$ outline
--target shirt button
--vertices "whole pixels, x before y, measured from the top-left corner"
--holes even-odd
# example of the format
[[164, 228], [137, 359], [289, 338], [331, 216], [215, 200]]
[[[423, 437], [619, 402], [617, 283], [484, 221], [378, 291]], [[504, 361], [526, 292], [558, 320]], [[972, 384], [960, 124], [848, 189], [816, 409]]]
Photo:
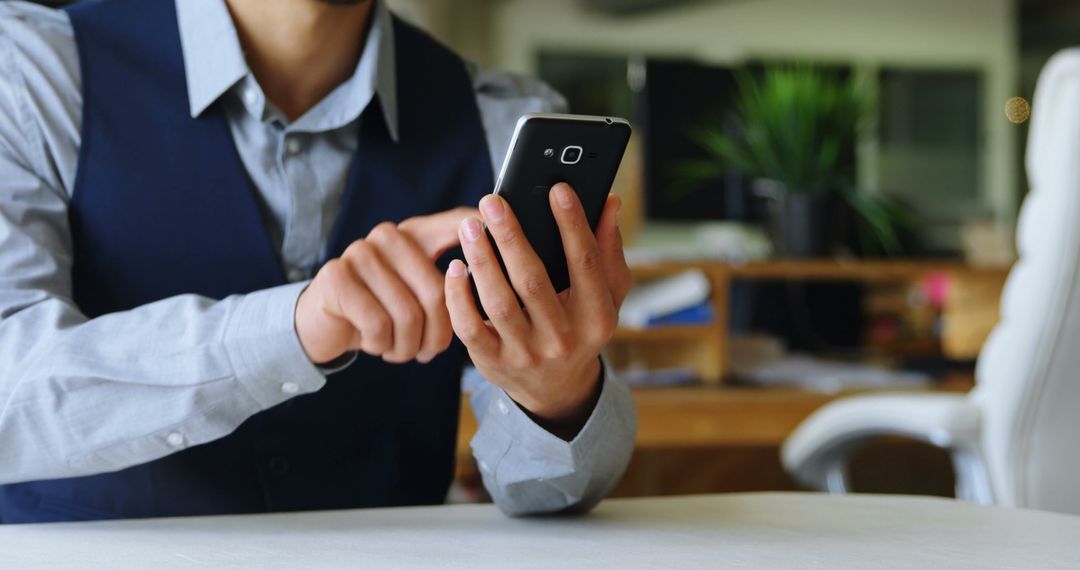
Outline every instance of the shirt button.
[[242, 94], [243, 99], [246, 104], [250, 106], [255, 105], [258, 101], [258, 94], [254, 90], [249, 88], [244, 90]]
[[291, 138], [286, 141], [286, 149], [289, 155], [293, 155], [297, 154], [301, 149], [301, 142], [295, 138]]
[[169, 445], [173, 447], [180, 447], [184, 442], [184, 438], [181, 433], [176, 432], [172, 432], [167, 436], [166, 440]]
[[505, 415], [509, 413], [509, 406], [501, 399], [496, 401], [496, 407], [500, 413]]
[[288, 271], [286, 276], [289, 282], [295, 283], [302, 281], [306, 278], [306, 272], [301, 269], [297, 268], [293, 268]]
[[281, 389], [283, 393], [288, 394], [295, 394], [299, 392], [299, 387], [297, 383], [291, 382], [286, 382], [281, 385]]

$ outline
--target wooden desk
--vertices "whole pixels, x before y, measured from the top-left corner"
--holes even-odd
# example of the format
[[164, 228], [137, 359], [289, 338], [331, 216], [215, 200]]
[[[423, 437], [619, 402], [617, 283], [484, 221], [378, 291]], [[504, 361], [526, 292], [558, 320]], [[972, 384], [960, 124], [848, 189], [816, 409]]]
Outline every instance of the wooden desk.
[[710, 384], [720, 383], [729, 373], [728, 338], [731, 283], [736, 280], [849, 281], [868, 283], [894, 282], [913, 283], [932, 275], [944, 275], [953, 283], [959, 283], [969, 306], [977, 290], [981, 304], [990, 306], [979, 318], [976, 332], [957, 325], [959, 318], [946, 319], [943, 345], [958, 356], [972, 357], [997, 319], [997, 299], [1007, 273], [1007, 269], [977, 269], [955, 262], [899, 260], [868, 261], [812, 260], [773, 260], [736, 265], [713, 261], [671, 262], [636, 264], [631, 267], [636, 280], [646, 280], [667, 276], [691, 269], [700, 269], [710, 278], [715, 321], [707, 325], [660, 327], [643, 330], [618, 329], [606, 353], [617, 368], [637, 359], [645, 359], [654, 367], [692, 365], [701, 379]]
[[913, 568], [1080, 568], [1080, 517], [1042, 512], [978, 506], [939, 499], [886, 496], [831, 496], [793, 493], [608, 500], [587, 517], [506, 518], [490, 505], [475, 505], [121, 521], [0, 526], [0, 558], [6, 568], [225, 568], [546, 568], [685, 568], [689, 567], [826, 568], [908, 567]]

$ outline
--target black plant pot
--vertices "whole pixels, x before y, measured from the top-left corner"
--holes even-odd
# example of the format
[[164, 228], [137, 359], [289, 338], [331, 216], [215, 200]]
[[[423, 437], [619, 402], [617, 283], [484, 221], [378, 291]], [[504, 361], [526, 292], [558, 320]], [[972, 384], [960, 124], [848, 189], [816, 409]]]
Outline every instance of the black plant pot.
[[829, 256], [831, 247], [833, 202], [828, 195], [814, 195], [798, 192], [779, 192], [770, 202], [771, 231], [777, 254], [782, 257], [799, 258], [812, 258]]

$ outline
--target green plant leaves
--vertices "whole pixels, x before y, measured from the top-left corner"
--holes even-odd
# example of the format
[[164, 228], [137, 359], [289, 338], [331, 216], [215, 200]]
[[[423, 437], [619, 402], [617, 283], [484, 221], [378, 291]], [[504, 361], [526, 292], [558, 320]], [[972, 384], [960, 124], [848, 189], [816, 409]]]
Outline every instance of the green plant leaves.
[[853, 190], [853, 157], [845, 155], [845, 149], [855, 148], [855, 138], [874, 110], [874, 104], [861, 79], [807, 65], [772, 66], [757, 74], [746, 70], [737, 73], [737, 92], [733, 116], [723, 118], [719, 114], [691, 129], [690, 135], [711, 157], [684, 161], [674, 165], [680, 178], [686, 182], [670, 190], [671, 197], [681, 195], [694, 184], [721, 178], [732, 168], [749, 178], [768, 179], [779, 182], [787, 192], [797, 192], [823, 196], [835, 192], [841, 192], [861, 218], [864, 250], [894, 253], [901, 249], [896, 225], [902, 225], [905, 212], [901, 206], [882, 197]]
[[842, 149], [853, 146], [857, 130], [867, 113], [868, 102], [858, 81], [805, 65], [768, 68], [760, 78], [747, 71], [739, 73], [735, 125], [742, 133], [742, 140], [731, 140], [731, 145], [745, 149], [745, 155], [737, 162], [731, 160], [733, 153], [718, 157], [752, 177], [769, 178], [782, 182], [789, 191], [822, 194], [830, 192], [850, 180], [852, 172], [841, 153]]

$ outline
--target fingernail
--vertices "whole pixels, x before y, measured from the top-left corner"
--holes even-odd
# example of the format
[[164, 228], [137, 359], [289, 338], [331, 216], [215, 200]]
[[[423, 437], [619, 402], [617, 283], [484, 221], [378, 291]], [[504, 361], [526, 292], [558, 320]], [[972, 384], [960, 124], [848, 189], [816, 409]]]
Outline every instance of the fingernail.
[[620, 221], [621, 211], [622, 205], [620, 196], [613, 195], [613, 202], [615, 221], [616, 226], [618, 226]]
[[462, 232], [467, 240], [471, 242], [477, 241], [480, 237], [482, 229], [478, 220], [474, 218], [467, 218], [462, 223]]
[[456, 278], [463, 277], [466, 273], [466, 267], [463, 261], [459, 259], [453, 259], [448, 266], [447, 274], [449, 277]]
[[416, 356], [416, 361], [422, 364], [427, 364], [433, 359], [433, 355], [426, 353], [421, 353]]
[[557, 202], [560, 207], [564, 209], [568, 209], [572, 207], [573, 203], [572, 191], [570, 189], [566, 184], [561, 183], [554, 186], [553, 190], [554, 190]]
[[489, 223], [495, 223], [500, 222], [503, 218], [505, 213], [505, 209], [502, 198], [489, 194], [482, 199], [480, 203], [480, 207], [486, 219]]

